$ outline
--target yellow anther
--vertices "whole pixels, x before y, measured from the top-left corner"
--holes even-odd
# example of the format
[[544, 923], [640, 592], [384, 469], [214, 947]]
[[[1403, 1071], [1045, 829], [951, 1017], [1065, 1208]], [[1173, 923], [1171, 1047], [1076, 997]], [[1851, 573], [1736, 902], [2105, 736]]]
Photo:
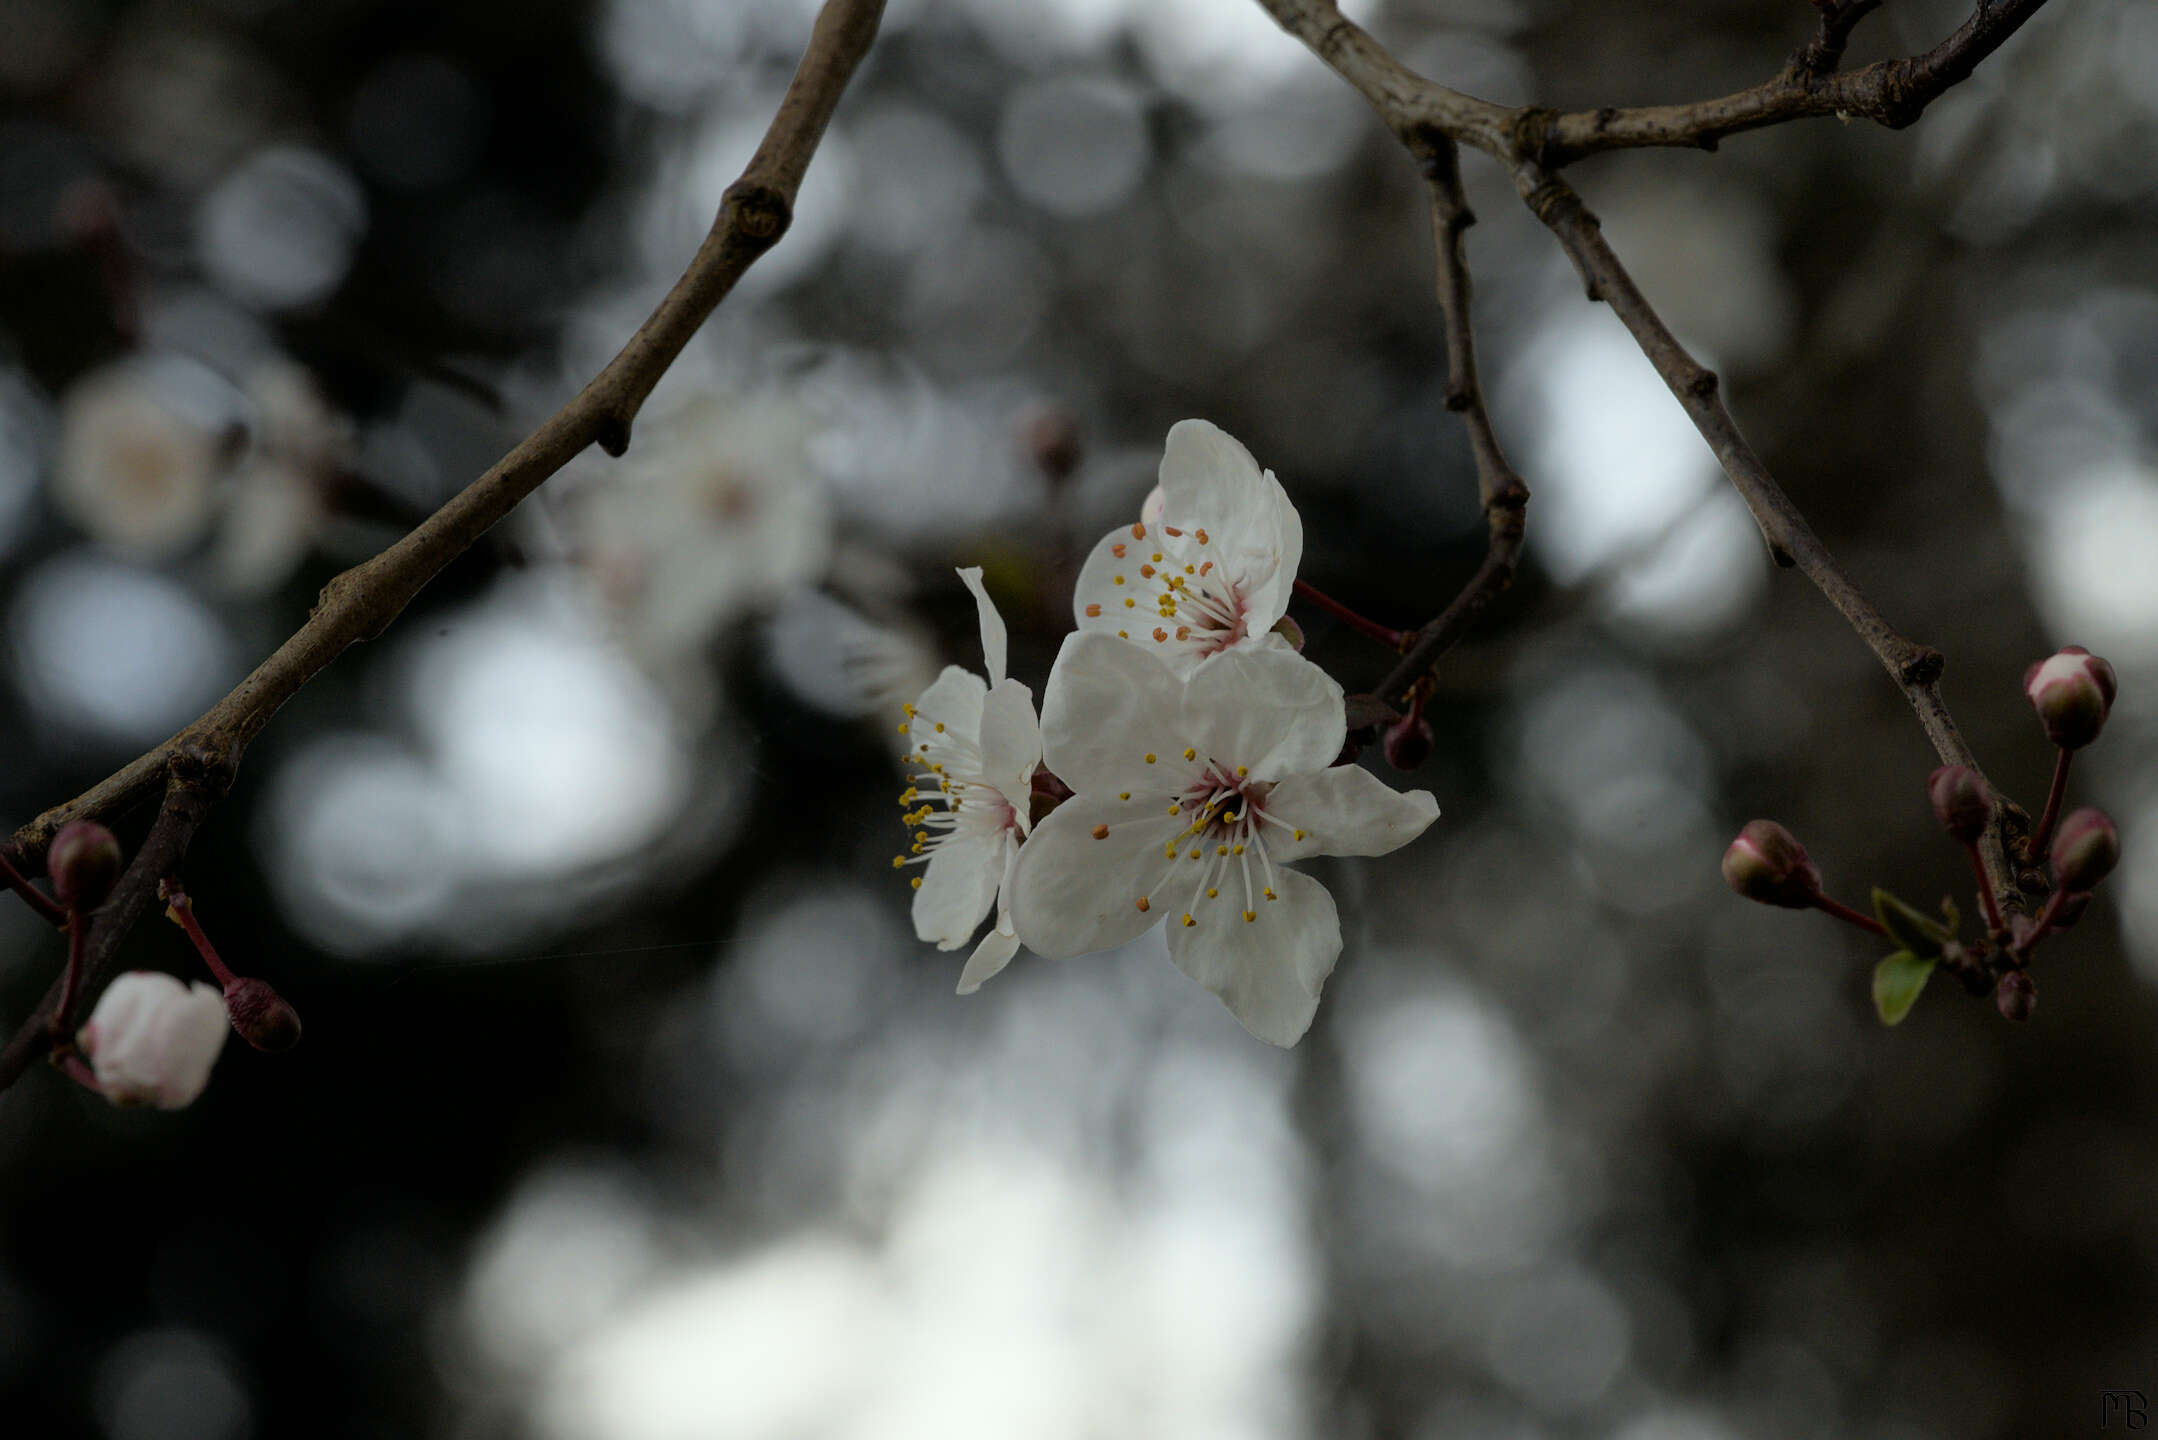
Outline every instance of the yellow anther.
[[1293, 829], [1292, 834], [1294, 839], [1300, 841], [1305, 838], [1305, 831], [1299, 828]]
[[895, 855], [892, 861], [893, 868], [897, 869], [905, 867], [905, 856]]
[[1266, 888], [1263, 893], [1265, 899], [1271, 901], [1278, 899], [1274, 891], [1270, 888]]
[[1226, 855], [1230, 852], [1227, 844], [1219, 844], [1216, 851], [1217, 855]]
[[1174, 841], [1166, 843], [1164, 852], [1165, 858], [1173, 860], [1177, 855], [1177, 843]]
[[1136, 604], [1135, 599], [1127, 596], [1123, 603], [1126, 608], [1135, 608]]
[[1157, 757], [1154, 753], [1148, 752], [1144, 757], [1145, 763], [1149, 764], [1153, 764], [1157, 762]]
[[1119, 637], [1128, 639], [1129, 637], [1128, 631], [1120, 630], [1118, 633]]
[[910, 883], [911, 888], [916, 889], [921, 888], [923, 882], [922, 877], [917, 876], [911, 878]]
[[1154, 563], [1160, 563], [1164, 558], [1161, 552], [1154, 552], [1151, 557]]
[[1180, 805], [1171, 803], [1167, 809], [1167, 815], [1174, 816], [1180, 813], [1181, 809]]
[[1125, 582], [1125, 577], [1121, 575], [1117, 575], [1113, 577], [1113, 583], [1122, 586]]
[[910, 719], [916, 715], [917, 709], [915, 705], [911, 703], [904, 703], [902, 706], [903, 713]]
[[917, 831], [913, 837], [916, 843], [925, 843], [929, 838], [928, 832], [924, 831]]
[[1182, 924], [1186, 927], [1194, 927], [1196, 923], [1194, 918], [1191, 914], [1187, 913], [1182, 916]]
[[909, 733], [909, 724], [905, 722], [901, 722], [896, 728], [898, 733], [903, 734]]
[[1131, 798], [1131, 792], [1120, 792], [1119, 796], [1120, 800], [1127, 801]]
[[1234, 855], [1240, 856], [1244, 854], [1246, 848], [1244, 844], [1239, 843], [1233, 846], [1231, 852]]
[[1183, 567], [1185, 575], [1192, 575], [1196, 573], [1194, 566], [1187, 564]]
[[1243, 913], [1243, 918], [1247, 923], [1254, 922], [1256, 918], [1256, 911], [1246, 909]]
[[1245, 778], [1248, 774], [1248, 767], [1240, 765], [1235, 768], [1235, 773], [1238, 778]]
[[1207, 898], [1218, 898], [1218, 889], [1214, 887], [1209, 887], [1206, 892]]
[[1196, 860], [1201, 857], [1202, 851], [1200, 847], [1194, 847], [1190, 852], [1189, 858]]
[[935, 722], [935, 731], [938, 733], [944, 733], [946, 728], [944, 722]]
[[1186, 747], [1183, 754], [1186, 761], [1191, 761], [1195, 759], [1196, 753], [1194, 747]]

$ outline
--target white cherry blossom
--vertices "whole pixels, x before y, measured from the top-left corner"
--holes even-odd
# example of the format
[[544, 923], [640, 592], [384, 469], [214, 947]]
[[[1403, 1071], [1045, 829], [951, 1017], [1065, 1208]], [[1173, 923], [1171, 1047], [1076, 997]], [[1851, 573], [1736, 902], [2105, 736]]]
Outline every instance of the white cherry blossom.
[[1076, 585], [1073, 607], [1079, 628], [1136, 642], [1160, 655], [1182, 673], [1229, 647], [1288, 648], [1271, 629], [1286, 612], [1303, 546], [1301, 521], [1282, 486], [1240, 443], [1206, 420], [1183, 420], [1171, 428], [1159, 470], [1160, 486], [1148, 499], [1139, 521], [1110, 532], [1089, 554]]
[[97, 541], [131, 558], [162, 559], [193, 546], [208, 530], [214, 518], [215, 487], [223, 468], [220, 439], [208, 406], [195, 404], [211, 388], [183, 363], [117, 363], [78, 380], [63, 402], [54, 494], [63, 511]]
[[152, 1105], [164, 1109], [183, 1109], [203, 1092], [230, 1029], [225, 1002], [218, 989], [199, 981], [189, 986], [162, 972], [134, 971], [119, 976], [103, 993], [88, 1022], [78, 1031], [77, 1044], [89, 1061], [103, 1094], [116, 1105]]
[[1154, 654], [1111, 636], [1083, 632], [1068, 638], [1050, 675], [1041, 716], [1045, 762], [1076, 793], [1038, 825], [1019, 857], [1011, 906], [1020, 938], [1042, 955], [1065, 958], [1125, 943], [1166, 918], [1170, 959], [1216, 994], [1253, 1034], [1276, 1045], [1291, 1045], [1306, 1032], [1342, 944], [1334, 901], [1323, 886], [1285, 864], [1310, 855], [1384, 855], [1419, 835], [1439, 813], [1429, 792], [1397, 793], [1365, 769], [1334, 765], [1346, 732], [1342, 689], [1324, 671], [1287, 649], [1235, 646], [1204, 660], [1182, 678]]
[[1006, 676], [1007, 636], [1005, 625], [983, 587], [980, 567], [957, 571], [977, 601], [987, 678], [951, 665], [904, 711], [908, 719], [898, 728], [912, 742], [908, 759], [916, 768], [900, 800], [913, 833], [909, 854], [894, 857], [895, 868], [924, 863], [924, 873], [914, 879], [913, 921], [919, 938], [951, 951], [966, 944], [994, 904], [998, 920], [971, 955], [958, 984], [959, 994], [971, 993], [1006, 966], [1021, 943], [1012, 922], [1011, 876], [1031, 825], [1030, 808], [1034, 777], [1042, 756], [1042, 737], [1029, 688]]

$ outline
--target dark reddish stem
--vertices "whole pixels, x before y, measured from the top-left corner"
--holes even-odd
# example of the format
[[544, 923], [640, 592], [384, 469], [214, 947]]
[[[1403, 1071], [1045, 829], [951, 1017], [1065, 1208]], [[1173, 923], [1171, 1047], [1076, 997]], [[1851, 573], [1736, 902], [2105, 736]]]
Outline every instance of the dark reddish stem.
[[2028, 930], [2014, 946], [2015, 953], [2020, 957], [2028, 954], [2051, 930], [2061, 910], [2067, 902], [2069, 891], [2057, 888]]
[[1301, 579], [1294, 581], [1294, 592], [1367, 637], [1398, 651], [1403, 650], [1414, 637], [1412, 633], [1392, 629], [1367, 618]]
[[164, 893], [167, 904], [166, 916], [183, 929], [220, 985], [228, 989], [240, 979], [224, 965], [214, 947], [194, 916], [190, 899], [177, 885], [167, 882]]
[[66, 925], [68, 917], [65, 908], [37, 888], [23, 876], [4, 852], [0, 852], [0, 877], [41, 916], [56, 927]]
[[51, 1033], [57, 1043], [64, 1043], [71, 1032], [73, 1013], [80, 988], [84, 962], [85, 943], [89, 926], [86, 917], [79, 911], [70, 911], [67, 917], [68, 953], [62, 991], [50, 1023]]
[[2029, 851], [2034, 862], [2042, 857], [2060, 811], [2070, 767], [2073, 751], [2064, 748], [2060, 750], [2043, 813], [2029, 840]]
[[1813, 903], [1817, 908], [1835, 917], [1873, 934], [1886, 935], [1885, 929], [1875, 917], [1869, 916], [1844, 905], [1825, 894], [1816, 894]]
[[55, 1051], [52, 1062], [67, 1075], [89, 1090], [100, 1095], [104, 1094], [93, 1070], [71, 1049]]
[[1990, 934], [1999, 935], [2005, 931], [2004, 921], [1996, 898], [1987, 877], [1982, 856], [1975, 842], [1965, 845], [1977, 882], [1978, 889]]

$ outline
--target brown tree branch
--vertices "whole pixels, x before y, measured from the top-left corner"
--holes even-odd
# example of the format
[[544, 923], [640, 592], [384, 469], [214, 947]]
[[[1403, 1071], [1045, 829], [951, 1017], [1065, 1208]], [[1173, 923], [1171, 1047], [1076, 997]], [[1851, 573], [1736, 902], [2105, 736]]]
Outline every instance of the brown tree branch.
[[[1689, 417], [1753, 515], [1778, 563], [1798, 568], [1840, 612], [1907, 696], [1943, 765], [1979, 766], [1939, 694], [1943, 655], [1900, 634], [1841, 567], [1747, 441], [1720, 397], [1718, 378], [1683, 347], [1644, 296], [1602, 235], [1600, 224], [1565, 180], [1529, 162], [1515, 167], [1516, 184], [1532, 211], [1551, 229], [1583, 277], [1591, 297], [1609, 304]], [[2003, 904], [2023, 908], [1997, 823], [1981, 846], [1988, 880]]]
[[1387, 703], [1406, 703], [1407, 693], [1461, 637], [1515, 576], [1524, 542], [1528, 488], [1504, 457], [1491, 422], [1478, 371], [1471, 313], [1471, 284], [1464, 233], [1475, 222], [1460, 180], [1458, 147], [1451, 139], [1426, 133], [1414, 145], [1429, 191], [1436, 256], [1436, 288], [1443, 316], [1449, 371], [1446, 407], [1461, 414], [1468, 432], [1488, 534], [1486, 556], [1471, 579], [1439, 615], [1420, 629], [1403, 657], [1372, 693]]
[[1713, 148], [1724, 136], [1807, 117], [1834, 115], [1867, 118], [1894, 129], [1910, 125], [1936, 97], [1964, 79], [2042, 7], [2046, 0], [1981, 0], [1957, 30], [1930, 51], [1841, 73], [1833, 71], [1850, 28], [1868, 8], [1845, 3], [1824, 14], [1820, 33], [1776, 76], [1741, 92], [1686, 104], [1562, 113], [1539, 107], [1507, 107], [1467, 95], [1419, 76], [1395, 59], [1377, 40], [1338, 12], [1335, 0], [1257, 0], [1285, 29], [1302, 41], [1373, 105], [1380, 117], [1406, 144], [1419, 132], [1434, 130], [1510, 164], [1528, 158], [1549, 170], [1606, 150], [1649, 147]]
[[[169, 850], [145, 891], [176, 868], [199, 821], [193, 796], [209, 793], [187, 775], [229, 774], [278, 709], [349, 646], [380, 635], [427, 583], [573, 457], [595, 443], [614, 456], [625, 452], [635, 418], [657, 382], [741, 276], [787, 230], [803, 176], [844, 90], [878, 31], [884, 0], [825, 0], [800, 63], [762, 142], [741, 175], [726, 191], [713, 225], [682, 277], [617, 355], [584, 389], [486, 472], [388, 549], [329, 581], [308, 621], [225, 697], [187, 728], [80, 795], [41, 814], [17, 831], [7, 849], [29, 869], [62, 825], [79, 818], [111, 819], [164, 789], [167, 804], [150, 839]], [[154, 846], [147, 843], [114, 896], [99, 910], [83, 1003], [93, 1003], [110, 975], [103, 966], [145, 902], [129, 888]], [[0, 1088], [19, 1075], [43, 1022], [34, 1016], [0, 1054]], [[176, 806], [193, 818], [175, 820]]]
[[1851, 33], [1865, 16], [1881, 6], [1884, 0], [1813, 0], [1820, 15], [1819, 26], [1813, 39], [1792, 57], [1786, 72], [1818, 77], [1833, 72], [1839, 67]]
[[[1507, 110], [1417, 78], [1327, 0], [1257, 0], [1357, 90], [1432, 174], [1444, 139], [1481, 147], [1507, 164], [1524, 201], [1554, 233], [1581, 275], [1590, 297], [1610, 303], [1702, 435], [1758, 523], [1778, 564], [1798, 567], [1846, 618], [1905, 694], [1942, 763], [1978, 766], [1939, 693], [1942, 654], [1902, 636], [1843, 571], [1744, 438], [1718, 395], [1718, 378], [1686, 352], [1642, 295], [1601, 234], [1600, 225], [1554, 167], [1580, 155], [1631, 145], [1712, 144], [1720, 135], [1814, 113], [1859, 113], [1892, 125], [1908, 124], [1934, 98], [1962, 79], [2039, 8], [2045, 0], [1982, 0], [1958, 32], [1926, 54], [1841, 75], [1786, 74], [1742, 94], [1692, 105], [1567, 116], [1537, 109]], [[1512, 573], [1494, 529], [1494, 544], [1478, 574], [1381, 685], [1377, 697], [1389, 701], [1423, 673], [1411, 665], [1456, 640]], [[2004, 909], [2028, 908], [2007, 858], [2004, 805], [1980, 847], [1987, 880]], [[1442, 300], [1459, 252], [1442, 243]], [[1449, 352], [1467, 334], [1449, 306]], [[1480, 451], [1479, 471], [1490, 515], [1487, 471]], [[1444, 216], [1444, 198], [1434, 180], [1434, 213]]]

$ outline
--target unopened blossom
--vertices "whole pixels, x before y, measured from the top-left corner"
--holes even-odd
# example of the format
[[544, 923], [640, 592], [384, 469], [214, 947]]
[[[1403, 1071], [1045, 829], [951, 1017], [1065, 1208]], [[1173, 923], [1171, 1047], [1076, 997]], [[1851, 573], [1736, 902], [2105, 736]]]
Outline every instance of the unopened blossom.
[[910, 743], [911, 782], [899, 797], [912, 833], [909, 852], [893, 858], [895, 869], [920, 864], [927, 868], [914, 881], [913, 919], [918, 937], [948, 951], [965, 945], [994, 905], [997, 923], [975, 949], [961, 975], [959, 993], [970, 993], [1006, 966], [1020, 945], [1012, 914], [1012, 875], [1031, 825], [1030, 808], [1035, 773], [1042, 759], [1042, 736], [1029, 688], [1005, 675], [1008, 633], [975, 567], [957, 572], [976, 599], [987, 678], [951, 665], [905, 711], [899, 731]]
[[2033, 663], [2026, 672], [2024, 686], [2027, 696], [2039, 716], [2049, 738], [2062, 749], [2075, 750], [2088, 744], [2099, 735], [2117, 693], [2117, 676], [2110, 663], [2079, 646], [2068, 646], [2042, 662]]
[[160, 559], [191, 546], [205, 534], [213, 519], [214, 488], [222, 468], [220, 436], [189, 408], [172, 375], [154, 366], [121, 363], [79, 379], [63, 401], [54, 495], [63, 512], [89, 535], [112, 550], [134, 558]]
[[217, 989], [200, 981], [188, 986], [162, 972], [135, 971], [122, 974], [105, 990], [88, 1022], [78, 1032], [77, 1045], [88, 1059], [103, 1094], [117, 1105], [152, 1105], [164, 1109], [182, 1109], [202, 1094], [229, 1030], [225, 1000]]
[[1160, 655], [1181, 673], [1231, 647], [1286, 648], [1272, 628], [1286, 612], [1302, 550], [1302, 523], [1282, 486], [1241, 444], [1208, 421], [1186, 419], [1171, 428], [1160, 467], [1159, 504], [1150, 495], [1140, 520], [1112, 531], [1089, 553], [1075, 588], [1074, 609], [1080, 630], [1131, 640]]
[[628, 457], [604, 477], [580, 515], [579, 552], [621, 626], [628, 648], [648, 662], [666, 663], [697, 652], [733, 621], [820, 575], [831, 553], [831, 518], [824, 487], [808, 461], [809, 424], [784, 403], [753, 404], [743, 399], [705, 399], [644, 421]]
[[1170, 959], [1216, 995], [1254, 1036], [1288, 1046], [1305, 1034], [1342, 944], [1336, 907], [1326, 888], [1287, 864], [1314, 855], [1381, 856], [1417, 837], [1439, 814], [1429, 792], [1398, 792], [1355, 766], [1332, 767], [1346, 734], [1343, 691], [1324, 671], [1285, 648], [1236, 646], [1199, 662], [1183, 677], [1155, 654], [1110, 635], [1079, 633], [1065, 641], [1045, 693], [1042, 727], [1045, 764], [1077, 792], [1042, 821], [1018, 857], [1013, 915], [1028, 947], [1057, 958], [1124, 944], [1165, 919]]

